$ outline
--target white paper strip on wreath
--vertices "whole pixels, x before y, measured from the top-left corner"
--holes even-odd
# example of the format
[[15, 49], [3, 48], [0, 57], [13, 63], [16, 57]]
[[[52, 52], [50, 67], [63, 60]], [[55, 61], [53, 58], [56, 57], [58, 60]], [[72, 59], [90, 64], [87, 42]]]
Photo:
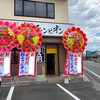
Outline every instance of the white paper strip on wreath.
[[82, 75], [83, 73], [83, 62], [82, 64], [83, 60], [83, 55], [82, 57], [83, 54], [82, 53], [76, 54], [69, 53], [71, 54], [69, 54], [70, 58], [70, 75], [74, 75], [75, 73], [75, 75], [79, 74]]
[[0, 53], [0, 77], [4, 77], [2, 76], [6, 77], [11, 78], [11, 55], [12, 57], [11, 52], [6, 52], [8, 53]]
[[30, 76], [35, 77], [36, 75], [36, 53], [35, 52], [27, 53], [20, 52], [19, 54], [19, 58], [18, 71], [18, 77], [26, 76]]

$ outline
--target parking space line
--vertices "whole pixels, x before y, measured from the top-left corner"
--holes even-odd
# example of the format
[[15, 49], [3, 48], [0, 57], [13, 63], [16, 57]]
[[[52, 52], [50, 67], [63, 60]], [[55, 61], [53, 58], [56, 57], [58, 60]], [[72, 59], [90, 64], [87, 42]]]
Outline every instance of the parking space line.
[[80, 99], [69, 91], [59, 84], [55, 84], [59, 87], [71, 96], [76, 100], [82, 100]]
[[13, 92], [15, 87], [11, 87], [9, 91], [9, 93], [6, 99], [7, 100], [11, 100]]
[[85, 67], [84, 68], [84, 69], [91, 73], [99, 78], [100, 78], [100, 76], [95, 73], [94, 72], [90, 70]]

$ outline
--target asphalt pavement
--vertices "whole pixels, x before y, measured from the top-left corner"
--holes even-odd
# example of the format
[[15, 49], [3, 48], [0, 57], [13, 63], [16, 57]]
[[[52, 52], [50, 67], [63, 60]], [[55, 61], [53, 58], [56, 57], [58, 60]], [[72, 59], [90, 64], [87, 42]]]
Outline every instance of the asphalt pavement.
[[100, 76], [100, 63], [96, 63], [92, 61], [84, 61], [83, 64], [84, 67], [90, 70], [96, 74]]
[[[62, 83], [58, 85], [62, 86], [65, 90], [64, 90], [58, 86], [56, 85], [58, 84], [38, 84], [30, 85], [16, 86], [14, 89], [13, 93], [11, 95], [11, 90], [10, 92], [8, 91], [12, 89], [8, 88], [2, 88], [2, 92], [0, 96], [0, 100], [100, 100], [100, 92], [96, 91], [94, 87], [93, 89], [92, 83], [91, 85], [89, 82], [74, 82], [76, 83], [64, 84]], [[7, 99], [8, 95], [12, 96], [11, 97], [11, 99]], [[77, 99], [73, 98], [75, 97], [79, 99]], [[69, 92], [66, 92], [67, 91]]]
[[2, 88], [0, 96], [0, 100], [6, 100], [8, 94], [10, 89], [10, 87], [6, 87]]

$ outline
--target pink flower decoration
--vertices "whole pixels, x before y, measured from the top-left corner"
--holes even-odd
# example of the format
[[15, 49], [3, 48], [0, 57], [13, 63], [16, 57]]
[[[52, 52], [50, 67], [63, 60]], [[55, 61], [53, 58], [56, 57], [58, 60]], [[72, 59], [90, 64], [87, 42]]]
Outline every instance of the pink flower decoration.
[[9, 51], [13, 49], [9, 46], [9, 47], [6, 48], [9, 50]]
[[0, 21], [0, 25], [3, 25], [3, 21]]
[[12, 25], [8, 26], [12, 29], [14, 28], [14, 25]]
[[5, 26], [9, 26], [9, 22], [7, 20], [4, 24]]
[[4, 45], [2, 46], [6, 46], [7, 44], [6, 40], [3, 40], [2, 44]]
[[3, 52], [6, 53], [8, 51], [7, 48], [3, 48]]
[[12, 42], [11, 47], [14, 48], [15, 46], [14, 42], [13, 44]]
[[0, 47], [0, 52], [2, 52], [2, 49]]

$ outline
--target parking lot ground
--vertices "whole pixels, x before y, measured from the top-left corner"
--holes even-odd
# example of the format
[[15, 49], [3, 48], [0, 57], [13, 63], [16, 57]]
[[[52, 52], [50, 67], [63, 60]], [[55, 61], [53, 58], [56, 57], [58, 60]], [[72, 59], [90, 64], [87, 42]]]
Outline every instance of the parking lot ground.
[[3, 87], [1, 91], [0, 98], [0, 100], [6, 100], [8, 94], [10, 89], [10, 87]]
[[73, 98], [62, 90], [55, 84], [38, 84], [36, 85], [28, 85], [15, 87], [14, 94], [13, 92], [12, 100], [67, 100], [65, 99], [70, 100], [75, 100]]
[[[100, 100], [100, 91], [95, 90], [90, 82], [75, 82], [77, 83], [64, 84], [62, 83], [58, 84], [64, 88], [64, 89], [69, 91], [71, 93], [68, 93], [61, 88], [56, 84], [39, 84], [27, 85], [17, 86], [15, 87], [13, 92], [12, 95], [11, 99], [7, 99], [10, 100]], [[2, 92], [0, 96], [0, 100], [6, 100], [7, 97], [9, 93], [9, 90], [11, 90], [10, 88], [6, 88], [2, 87]], [[75, 98], [79, 98], [80, 99], [75, 99], [73, 96], [73, 95], [77, 97]]]
[[100, 91], [97, 91], [94, 87], [93, 89], [93, 85], [89, 82], [75, 82], [77, 83], [72, 83], [65, 85], [66, 84], [61, 84], [62, 86], [70, 91], [75, 95], [77, 96], [82, 100], [100, 100]]

